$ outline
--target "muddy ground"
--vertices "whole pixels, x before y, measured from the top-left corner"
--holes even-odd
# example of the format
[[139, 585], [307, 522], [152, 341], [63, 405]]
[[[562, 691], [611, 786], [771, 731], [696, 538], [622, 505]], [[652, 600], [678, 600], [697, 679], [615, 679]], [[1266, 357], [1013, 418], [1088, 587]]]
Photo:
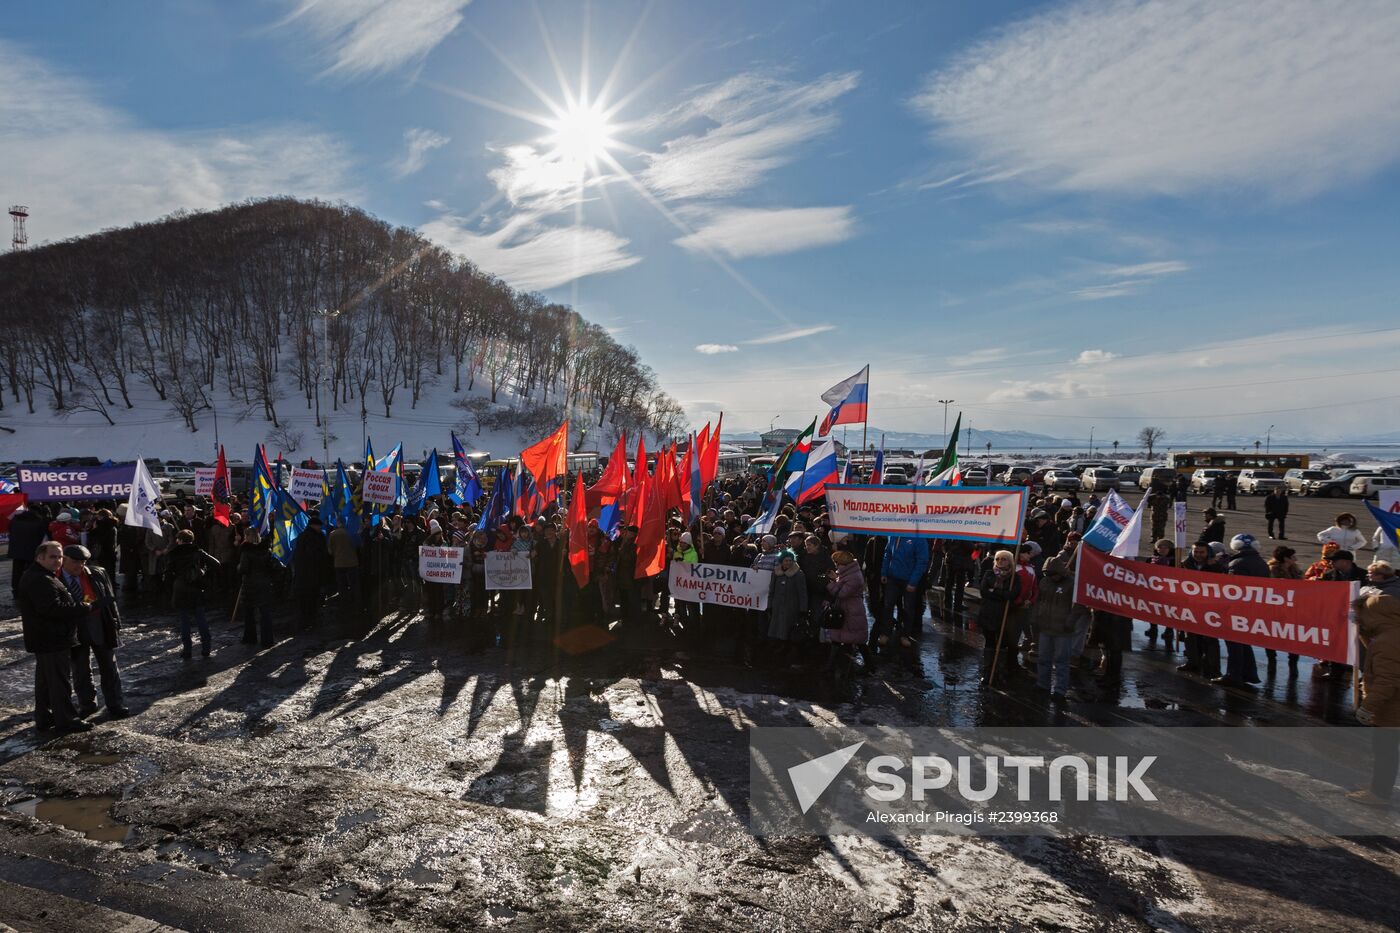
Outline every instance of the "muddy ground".
[[168, 612], [131, 608], [121, 656], [133, 718], [113, 723], [99, 713], [92, 733], [56, 738], [31, 728], [32, 660], [23, 652], [17, 619], [0, 624], [0, 920], [17, 929], [190, 930], [452, 929], [901, 930], [955, 929], [1390, 930], [1400, 927], [1400, 844], [1394, 839], [1259, 841], [1225, 838], [912, 838], [896, 843], [859, 838], [761, 840], [747, 833], [747, 728], [754, 725], [859, 724], [1303, 725], [1350, 720], [1350, 686], [1277, 671], [1257, 694], [1221, 690], [1174, 673], [1180, 659], [1137, 638], [1123, 691], [1108, 696], [1082, 685], [1068, 710], [1058, 714], [1027, 692], [983, 694], [976, 689], [981, 637], [931, 622], [923, 647], [924, 675], [862, 679], [852, 697], [830, 696], [812, 675], [766, 664], [750, 670], [734, 663], [723, 641], [678, 641], [657, 627], [600, 638], [471, 653], [460, 632], [405, 612], [371, 623], [332, 603], [317, 629], [263, 649], [241, 645], [226, 608], [216, 611], [214, 656], [184, 662]]

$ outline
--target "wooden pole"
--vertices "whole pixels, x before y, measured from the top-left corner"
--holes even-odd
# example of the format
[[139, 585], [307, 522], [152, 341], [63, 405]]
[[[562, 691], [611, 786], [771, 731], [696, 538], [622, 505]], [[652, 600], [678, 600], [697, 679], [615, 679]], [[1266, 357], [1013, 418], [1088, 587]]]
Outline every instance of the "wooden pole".
[[[994, 680], [997, 667], [1000, 659], [1003, 640], [1008, 621], [1011, 602], [1010, 598], [1008, 598], [1003, 614], [1002, 620], [997, 639], [996, 649], [991, 668], [987, 676], [987, 680], [989, 687]], [[1012, 556], [1012, 567], [1011, 571], [1014, 576], [1017, 572], [1021, 544], [1019, 540]], [[1010, 588], [1008, 588], [1008, 597], [1010, 594]]]
[[230, 619], [230, 624], [236, 623], [238, 616], [238, 610], [240, 605], [243, 592], [243, 582], [241, 581], [237, 592], [235, 601]]

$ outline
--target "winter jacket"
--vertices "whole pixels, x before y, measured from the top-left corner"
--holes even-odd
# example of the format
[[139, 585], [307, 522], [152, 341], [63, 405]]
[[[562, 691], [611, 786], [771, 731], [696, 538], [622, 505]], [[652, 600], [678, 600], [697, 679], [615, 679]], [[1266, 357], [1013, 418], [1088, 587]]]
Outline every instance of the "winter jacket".
[[1013, 572], [999, 574], [992, 570], [987, 570], [981, 575], [978, 585], [980, 600], [978, 620], [979, 627], [985, 632], [990, 628], [999, 628], [1006, 615], [1008, 603], [1014, 602], [1020, 595], [1020, 576]]
[[219, 562], [192, 543], [178, 544], [169, 554], [169, 568], [172, 580], [172, 607], [177, 610], [193, 610], [201, 601], [203, 593], [209, 584], [211, 575], [219, 566]]
[[1374, 594], [1363, 597], [1356, 602], [1358, 628], [1366, 648], [1364, 675], [1364, 698], [1361, 706], [1374, 716], [1373, 726], [1381, 727], [1400, 727], [1400, 599], [1389, 595]]
[[264, 540], [256, 544], [247, 543], [241, 548], [238, 571], [242, 581], [242, 599], [249, 605], [260, 608], [273, 606], [276, 596], [276, 585], [282, 570], [281, 565], [271, 553], [267, 544]]
[[891, 536], [885, 546], [882, 564], [882, 577], [903, 582], [907, 585], [916, 585], [928, 568], [929, 560], [928, 542], [920, 538]]
[[1289, 511], [1289, 499], [1286, 495], [1271, 493], [1264, 499], [1264, 513], [1266, 518], [1286, 518]]
[[[89, 564], [84, 572], [94, 601], [88, 614], [78, 622], [77, 635], [80, 644], [115, 648], [119, 646], [119, 634], [121, 619], [114, 589], [103, 568]], [[60, 581], [64, 583], [61, 570]]]
[[1375, 558], [1389, 563], [1400, 572], [1400, 548], [1397, 548], [1395, 540], [1392, 535], [1387, 534], [1386, 530], [1378, 526], [1371, 539], [1371, 546], [1375, 552]]
[[864, 600], [865, 580], [858, 563], [852, 562], [843, 566], [835, 567], [826, 584], [826, 592], [842, 610], [844, 623], [841, 629], [823, 629], [823, 641], [851, 644], [864, 644], [868, 637], [867, 615]]
[[1350, 551], [1354, 553], [1364, 547], [1367, 542], [1365, 536], [1355, 528], [1343, 528], [1333, 525], [1317, 534], [1317, 540], [1324, 545], [1330, 542], [1335, 542], [1343, 550]]
[[1270, 577], [1271, 573], [1267, 562], [1257, 551], [1251, 548], [1245, 548], [1238, 552], [1228, 565], [1227, 573], [1231, 575], [1257, 577]]
[[327, 544], [329, 553], [335, 569], [346, 569], [359, 567], [359, 559], [358, 550], [348, 531], [342, 527], [338, 527], [330, 533]]
[[31, 653], [43, 653], [65, 650], [77, 645], [77, 625], [91, 611], [74, 599], [57, 575], [49, 572], [35, 562], [26, 569], [19, 584], [18, 603], [22, 618], [22, 630], [25, 649]]
[[1043, 634], [1059, 635], [1072, 633], [1074, 628], [1071, 618], [1074, 588], [1075, 570], [1074, 551], [1062, 551], [1046, 561], [1039, 587], [1040, 596], [1034, 610], [1034, 616], [1038, 630]]
[[779, 567], [774, 569], [770, 585], [768, 638], [787, 640], [795, 635], [799, 622], [808, 609], [808, 596], [806, 580], [799, 568], [795, 565], [786, 573]]
[[1196, 543], [1206, 543], [1219, 542], [1223, 543], [1225, 539], [1225, 522], [1223, 518], [1217, 517], [1208, 524], [1202, 531], [1198, 538]]
[[309, 595], [317, 593], [333, 576], [333, 570], [330, 554], [325, 536], [319, 528], [309, 527], [298, 536], [291, 560], [294, 588], [300, 593]]
[[234, 545], [234, 529], [219, 522], [211, 522], [207, 531], [207, 541], [209, 553], [222, 564], [232, 560], [235, 552]]
[[47, 524], [41, 515], [27, 509], [14, 515], [11, 520], [9, 534], [9, 554], [13, 560], [33, 561], [37, 548], [47, 537]]

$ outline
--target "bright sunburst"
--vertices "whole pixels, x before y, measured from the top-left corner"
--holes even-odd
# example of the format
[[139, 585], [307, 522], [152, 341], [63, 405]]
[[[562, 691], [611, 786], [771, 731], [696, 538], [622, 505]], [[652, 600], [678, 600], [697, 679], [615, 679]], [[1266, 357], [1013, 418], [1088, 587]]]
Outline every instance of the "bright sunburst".
[[550, 134], [545, 141], [550, 148], [550, 155], [580, 175], [596, 172], [600, 162], [617, 143], [613, 137], [614, 129], [608, 114], [599, 103], [576, 102], [570, 105], [549, 122]]

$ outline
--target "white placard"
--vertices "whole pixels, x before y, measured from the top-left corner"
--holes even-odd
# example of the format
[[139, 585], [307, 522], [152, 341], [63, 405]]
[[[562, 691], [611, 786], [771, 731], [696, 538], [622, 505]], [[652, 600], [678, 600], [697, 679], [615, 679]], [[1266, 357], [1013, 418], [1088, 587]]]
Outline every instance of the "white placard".
[[1394, 489], [1380, 490], [1378, 496], [1378, 507], [1381, 511], [1394, 514], [1400, 514], [1400, 490]]
[[419, 574], [421, 579], [428, 582], [451, 584], [459, 584], [462, 577], [464, 548], [450, 547], [419, 546]]
[[529, 554], [522, 552], [504, 552], [492, 551], [485, 555], [485, 589], [490, 590], [528, 590], [532, 588], [532, 568]]
[[213, 486], [216, 472], [216, 468], [195, 468], [195, 495], [200, 496], [211, 497], [213, 492]]
[[293, 468], [289, 492], [292, 498], [301, 502], [312, 501], [319, 501], [322, 496], [323, 476], [320, 470], [301, 468]]
[[865, 535], [913, 536], [1012, 544], [1021, 541], [1026, 488], [990, 488], [833, 485], [827, 487], [826, 497], [833, 530]]
[[1185, 548], [1187, 543], [1187, 529], [1188, 515], [1186, 502], [1174, 502], [1174, 544], [1177, 549]]
[[670, 564], [669, 584], [670, 594], [673, 598], [689, 602], [756, 610], [767, 609], [772, 576], [770, 571], [714, 564], [674, 562]]
[[362, 486], [362, 497], [365, 502], [382, 505], [390, 505], [394, 503], [396, 498], [396, 477], [393, 473], [387, 472], [372, 471], [365, 474]]

